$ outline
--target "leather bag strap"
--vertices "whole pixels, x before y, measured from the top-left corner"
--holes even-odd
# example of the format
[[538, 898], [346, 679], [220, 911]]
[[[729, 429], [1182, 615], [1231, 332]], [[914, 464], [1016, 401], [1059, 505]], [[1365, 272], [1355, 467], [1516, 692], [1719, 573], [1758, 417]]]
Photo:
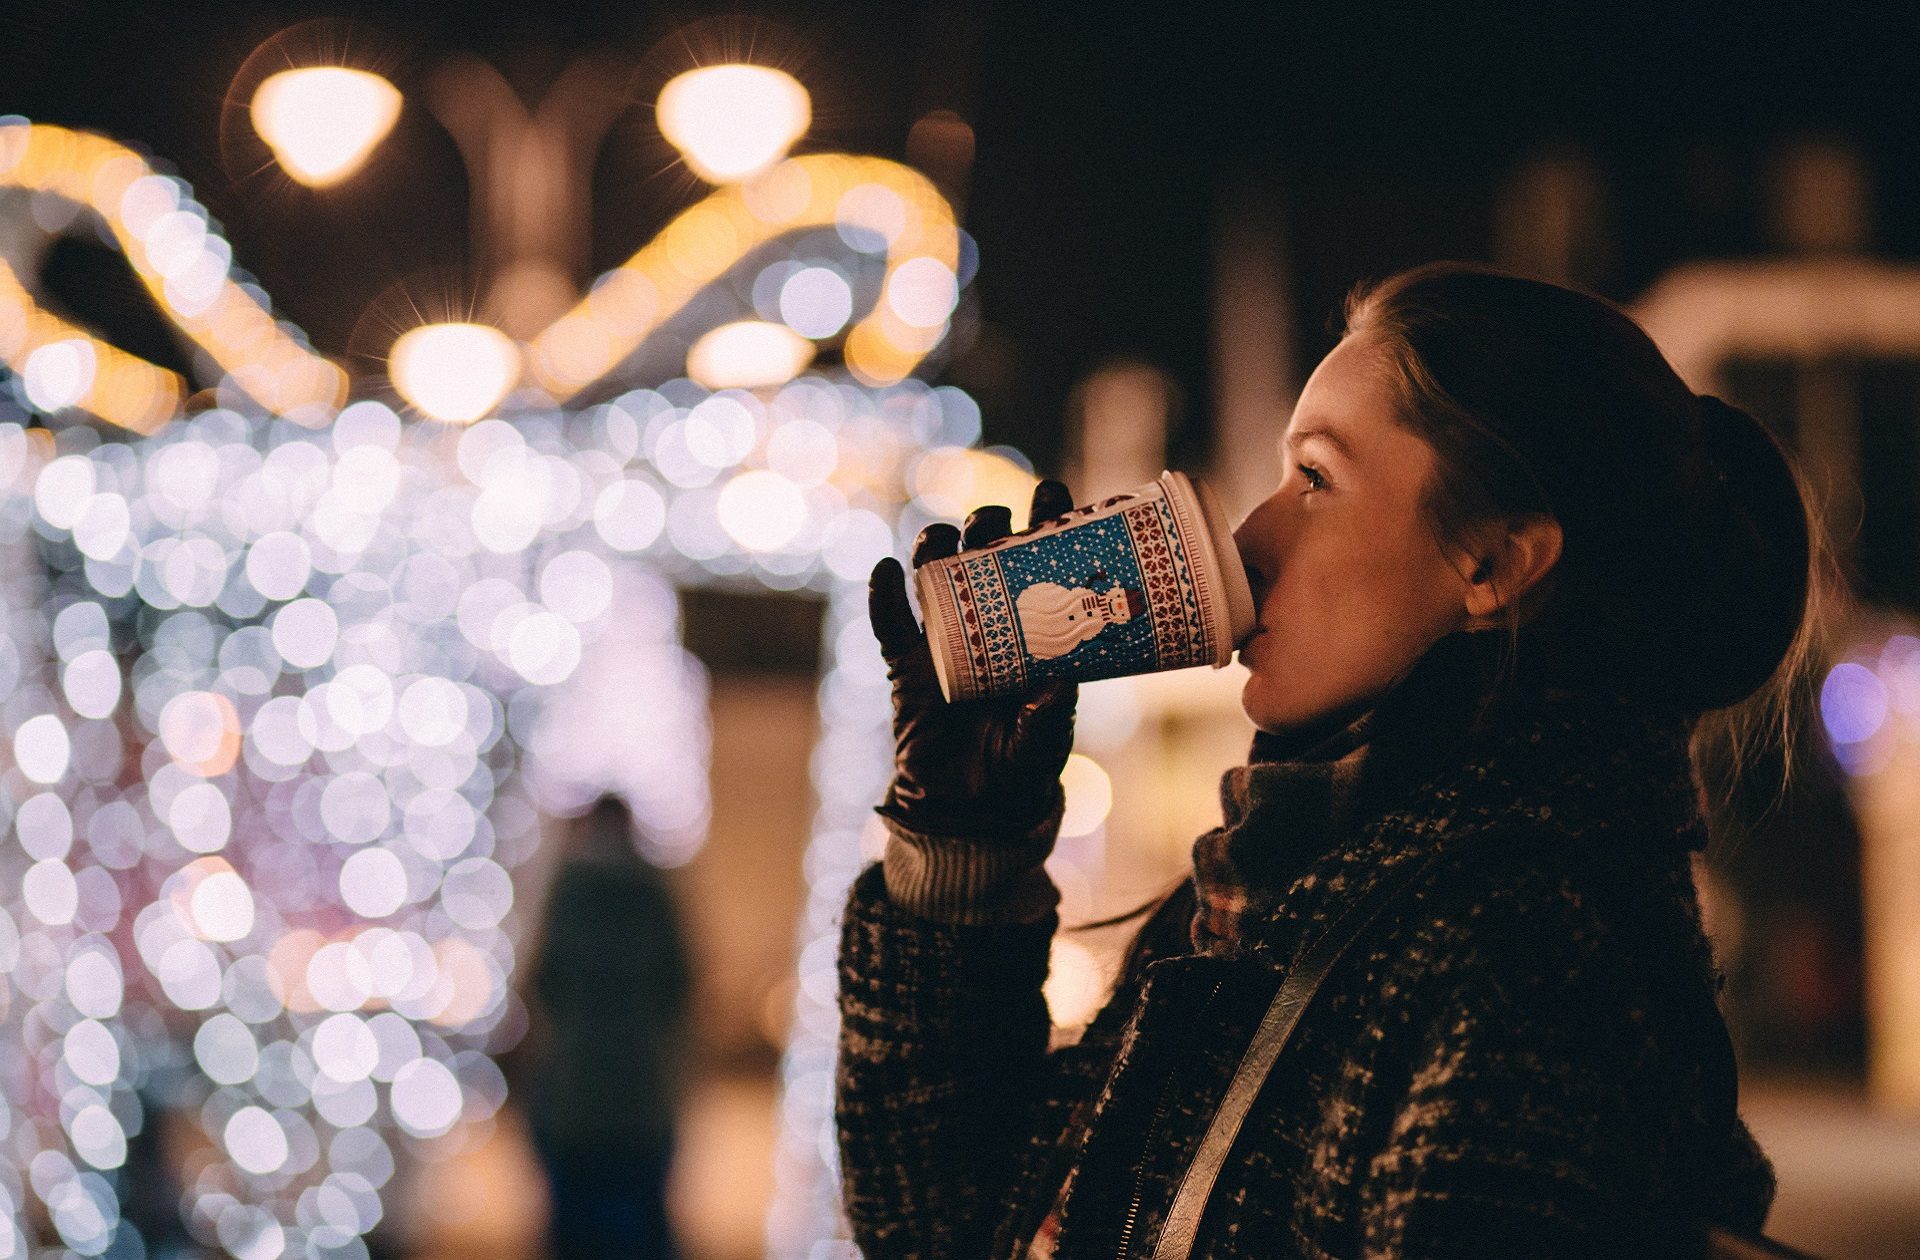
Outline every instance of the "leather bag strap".
[[1435, 850], [1422, 861], [1409, 862], [1377, 879], [1310, 947], [1298, 963], [1288, 972], [1252, 1038], [1180, 1184], [1153, 1253], [1153, 1260], [1185, 1260], [1190, 1255], [1202, 1216], [1217, 1179], [1243, 1123], [1267, 1077], [1324, 978], [1351, 945], [1398, 895], [1434, 864], [1440, 854]]

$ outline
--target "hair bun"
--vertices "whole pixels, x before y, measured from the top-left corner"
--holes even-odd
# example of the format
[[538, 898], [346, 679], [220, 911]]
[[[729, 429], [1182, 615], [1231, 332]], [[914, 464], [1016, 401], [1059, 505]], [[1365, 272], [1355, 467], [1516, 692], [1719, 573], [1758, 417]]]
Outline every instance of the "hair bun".
[[1807, 597], [1810, 540], [1806, 516], [1789, 458], [1777, 439], [1753, 416], [1715, 396], [1703, 393], [1695, 398], [1700, 424], [1700, 456], [1689, 492], [1698, 523], [1696, 548], [1687, 576], [1692, 606], [1684, 630], [1693, 660], [1682, 692], [1692, 706], [1702, 711], [1736, 704], [1763, 685], [1786, 655], [1800, 628]]

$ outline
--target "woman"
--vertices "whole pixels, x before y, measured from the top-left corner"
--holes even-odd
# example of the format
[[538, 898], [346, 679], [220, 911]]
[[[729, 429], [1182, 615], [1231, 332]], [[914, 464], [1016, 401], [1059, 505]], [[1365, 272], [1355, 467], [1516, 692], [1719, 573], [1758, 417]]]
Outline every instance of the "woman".
[[[1731, 1106], [1733, 1087], [1690, 868], [1707, 835], [1688, 743], [1706, 715], [1738, 736], [1771, 719], [1790, 727], [1811, 666], [1821, 555], [1800, 479], [1774, 441], [1746, 414], [1690, 391], [1632, 320], [1601, 298], [1464, 264], [1433, 264], [1354, 291], [1341, 340], [1308, 380], [1283, 440], [1284, 478], [1236, 532], [1259, 609], [1242, 703], [1257, 729], [1249, 762], [1223, 777], [1224, 824], [1195, 843], [1193, 878], [1159, 904], [1136, 937], [1113, 996], [1076, 1045], [1050, 1053], [1042, 986], [1059, 897], [1042, 869], [1061, 815], [1058, 774], [1072, 742], [1072, 688], [979, 705], [943, 705], [895, 561], [875, 567], [870, 612], [894, 685], [898, 764], [883, 806], [890, 843], [851, 891], [840, 953], [842, 1032], [837, 1109], [847, 1211], [866, 1256], [1119, 1257], [1151, 1255], [1170, 1201], [1242, 1051], [1288, 967], [1378, 877], [1446, 851], [1328, 979], [1256, 1102], [1215, 1185], [1192, 1252], [1196, 1257], [1673, 1254], [1687, 1220], [1757, 1229], [1774, 1193], [1771, 1168]], [[1006, 509], [980, 508], [962, 530], [932, 525], [916, 543], [914, 563], [1005, 534]], [[1062, 486], [1035, 491], [1036, 520], [1071, 506]]]

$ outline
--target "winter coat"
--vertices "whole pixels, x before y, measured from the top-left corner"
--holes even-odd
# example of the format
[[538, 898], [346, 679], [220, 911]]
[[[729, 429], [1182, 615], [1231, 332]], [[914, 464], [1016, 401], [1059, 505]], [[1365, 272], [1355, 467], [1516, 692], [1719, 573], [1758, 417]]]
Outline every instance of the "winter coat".
[[840, 952], [841, 1035], [836, 1104], [844, 1204], [866, 1257], [1022, 1258], [1045, 1220], [1058, 1258], [1149, 1256], [1177, 1185], [1246, 1044], [1286, 970], [1374, 878], [1439, 846], [1452, 850], [1327, 980], [1248, 1116], [1199, 1226], [1195, 1257], [1673, 1255], [1674, 1220], [1684, 1213], [1757, 1229], [1773, 1197], [1773, 1172], [1742, 1122], [1713, 1119], [1713, 1059], [1702, 1036], [1721, 983], [1702, 932], [1691, 863], [1705, 840], [1684, 721], [1620, 699], [1523, 683], [1483, 715], [1490, 635], [1456, 635], [1438, 645], [1378, 708], [1305, 755], [1269, 739], [1223, 781], [1224, 826], [1196, 845], [1196, 877], [1141, 929], [1111, 999], [1076, 1044], [1051, 1051], [1043, 984], [1056, 920], [964, 925], [933, 921], [894, 902], [878, 864], [857, 878], [846, 906]]

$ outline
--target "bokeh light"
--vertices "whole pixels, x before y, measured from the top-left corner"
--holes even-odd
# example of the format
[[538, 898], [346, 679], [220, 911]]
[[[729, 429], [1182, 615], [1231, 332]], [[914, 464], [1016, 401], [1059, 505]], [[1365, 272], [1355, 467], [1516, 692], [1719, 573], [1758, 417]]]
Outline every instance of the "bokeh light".
[[1081, 1027], [1092, 1019], [1106, 995], [1107, 978], [1094, 955], [1086, 946], [1065, 937], [1056, 937], [1050, 947], [1048, 972], [1043, 991], [1052, 1021], [1057, 1027]]
[[733, 478], [721, 492], [717, 506], [721, 522], [728, 534], [749, 551], [762, 552], [775, 550], [790, 541], [805, 524], [806, 504], [795, 484], [774, 471], [754, 470]]
[[22, 372], [23, 382], [29, 401], [39, 410], [55, 412], [79, 405], [93, 387], [98, 365], [93, 343], [85, 339], [74, 338], [43, 344], [28, 355]]
[[852, 290], [847, 276], [837, 268], [825, 265], [798, 267], [782, 283], [778, 292], [777, 305], [781, 318], [801, 336], [817, 340], [831, 337], [840, 331], [852, 316], [853, 306]]
[[1830, 739], [1837, 744], [1847, 745], [1864, 743], [1880, 732], [1889, 712], [1889, 698], [1886, 686], [1872, 669], [1861, 663], [1841, 662], [1829, 671], [1821, 691], [1821, 714]]
[[[345, 372], [312, 351], [300, 329], [275, 317], [264, 293], [234, 266], [231, 247], [182, 181], [160, 173], [140, 153], [104, 137], [9, 116], [0, 118], [0, 185], [92, 211], [161, 312], [206, 356], [222, 406], [251, 402], [300, 423], [323, 423], [342, 405], [348, 388]], [[188, 391], [180, 376], [106, 342], [39, 305], [30, 282], [0, 258], [0, 363], [20, 378], [20, 401], [49, 416], [76, 408], [135, 433], [151, 433], [177, 416]], [[114, 512], [106, 506], [100, 527], [113, 534]]]
[[999, 504], [1010, 508], [1014, 530], [1025, 529], [1032, 493], [1039, 479], [1005, 452], [946, 446], [929, 452], [917, 462], [912, 475], [916, 495], [938, 517], [959, 518], [981, 504]]
[[678, 149], [690, 168], [712, 184], [740, 181], [774, 164], [805, 133], [811, 121], [810, 100], [805, 88], [790, 75], [771, 67], [743, 64], [706, 66], [681, 73], [666, 84], [656, 102], [656, 117], [662, 133]]
[[1870, 778], [1901, 762], [1902, 750], [1920, 741], [1920, 637], [1903, 630], [1882, 633], [1861, 644], [1828, 670], [1818, 698], [1821, 724], [1829, 747], [1842, 770], [1857, 779]]
[[814, 352], [810, 341], [790, 328], [759, 321], [741, 321], [718, 327], [705, 334], [689, 349], [687, 363], [688, 375], [709, 389], [750, 388], [786, 383], [805, 369]]
[[[416, 330], [393, 347], [392, 382], [413, 409], [464, 429], [408, 424], [382, 401], [345, 402], [345, 378], [272, 310], [183, 183], [100, 137], [0, 119], [0, 180], [94, 204], [163, 310], [227, 376], [184, 417], [181, 381], [43, 312], [9, 271], [0, 280], [0, 502], [0, 669], [15, 700], [0, 720], [11, 757], [0, 791], [17, 843], [0, 851], [0, 1029], [57, 1028], [53, 1050], [1, 1070], [0, 1187], [32, 1185], [0, 1212], [20, 1237], [92, 1255], [133, 1237], [103, 1171], [121, 1166], [167, 1072], [165, 1099], [204, 1152], [181, 1206], [199, 1244], [243, 1255], [359, 1255], [397, 1165], [489, 1118], [504, 1090], [488, 1057], [512, 1046], [525, 1020], [511, 985], [526, 927], [514, 875], [539, 844], [541, 818], [618, 790], [632, 806], [649, 860], [674, 866], [697, 853], [708, 823], [706, 673], [681, 642], [678, 587], [709, 585], [819, 592], [829, 600], [801, 976], [785, 1075], [776, 1212], [807, 1219], [783, 1238], [814, 1236], [837, 1215], [821, 1154], [830, 1123], [831, 919], [874, 842], [870, 809], [887, 764], [887, 685], [863, 615], [866, 571], [964, 493], [1030, 488], [1031, 474], [1011, 452], [979, 453], [980, 409], [963, 391], [913, 377], [952, 317], [962, 245], [949, 208], [922, 176], [894, 163], [831, 153], [779, 159], [692, 207], [526, 349], [531, 378], [553, 398], [607, 382], [638, 346], [753, 249], [788, 250], [755, 321], [794, 358], [777, 373], [707, 376], [660, 380], [569, 410], [519, 386], [520, 348], [489, 328], [434, 346], [449, 325]], [[107, 444], [85, 427], [29, 428], [26, 407], [51, 416], [69, 405], [151, 436]], [[845, 364], [812, 363], [815, 341], [844, 337]]]
[[358, 170], [400, 117], [400, 90], [376, 74], [343, 66], [307, 66], [271, 74], [254, 91], [250, 112], [254, 127], [287, 174], [314, 189], [338, 182]]
[[1110, 777], [1097, 761], [1083, 754], [1075, 753], [1069, 756], [1061, 776], [1065, 799], [1065, 808], [1060, 829], [1063, 839], [1088, 835], [1104, 824], [1113, 804], [1113, 791]]
[[519, 376], [519, 348], [503, 332], [484, 325], [465, 323], [423, 325], [404, 333], [390, 351], [389, 370], [395, 389], [405, 400], [426, 415], [441, 421], [468, 423], [488, 414], [513, 387]]

